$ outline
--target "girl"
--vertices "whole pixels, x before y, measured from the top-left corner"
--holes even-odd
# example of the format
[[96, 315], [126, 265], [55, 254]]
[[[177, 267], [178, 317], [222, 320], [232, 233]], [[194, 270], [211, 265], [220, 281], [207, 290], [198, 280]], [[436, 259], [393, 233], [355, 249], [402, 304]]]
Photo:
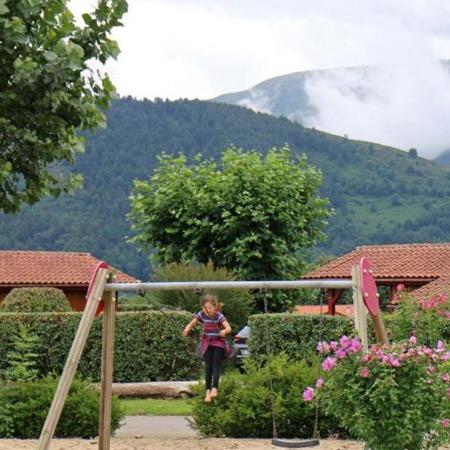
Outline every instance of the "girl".
[[184, 330], [182, 335], [187, 336], [190, 332], [198, 323], [202, 324], [203, 330], [200, 343], [200, 350], [205, 362], [205, 383], [206, 391], [205, 402], [210, 402], [217, 397], [221, 363], [231, 350], [225, 336], [231, 332], [231, 327], [226, 319], [220, 311], [221, 306], [214, 295], [206, 294], [201, 297], [201, 302], [202, 310], [198, 312]]

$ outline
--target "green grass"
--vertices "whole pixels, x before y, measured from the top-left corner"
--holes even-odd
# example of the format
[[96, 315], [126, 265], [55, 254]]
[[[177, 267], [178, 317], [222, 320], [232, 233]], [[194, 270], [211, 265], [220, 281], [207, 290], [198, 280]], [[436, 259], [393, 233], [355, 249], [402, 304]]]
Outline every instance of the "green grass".
[[188, 399], [175, 399], [171, 400], [157, 399], [121, 399], [121, 403], [124, 409], [126, 415], [191, 415], [191, 407], [188, 403]]

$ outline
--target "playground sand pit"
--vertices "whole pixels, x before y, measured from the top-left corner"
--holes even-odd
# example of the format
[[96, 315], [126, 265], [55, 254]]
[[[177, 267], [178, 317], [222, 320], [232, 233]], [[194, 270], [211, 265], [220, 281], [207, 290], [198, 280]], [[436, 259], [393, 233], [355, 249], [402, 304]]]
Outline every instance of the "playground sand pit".
[[[182, 439], [135, 439], [112, 439], [110, 449], [113, 450], [250, 450], [268, 450], [278, 448], [271, 445], [270, 440], [262, 439], [202, 439], [198, 438]], [[56, 439], [51, 442], [50, 450], [93, 450], [98, 448], [98, 440], [88, 440], [68, 439], [66, 440]], [[320, 446], [315, 447], [320, 450], [363, 450], [363, 445], [355, 442], [334, 440], [322, 440]], [[35, 450], [37, 447], [37, 440], [0, 440], [0, 450]], [[441, 450], [450, 450], [450, 447], [446, 447]]]
[[[203, 439], [199, 438], [179, 439], [151, 439], [147, 438], [135, 439], [111, 439], [111, 450], [250, 450], [261, 450], [276, 449], [271, 444], [270, 440], [264, 439]], [[90, 440], [66, 439], [66, 440], [56, 439], [51, 442], [50, 450], [94, 450], [98, 448], [98, 440]], [[315, 448], [323, 450], [362, 450], [363, 446], [357, 443], [348, 441], [322, 440], [320, 446]], [[0, 450], [35, 450], [37, 447], [37, 440], [0, 440]]]

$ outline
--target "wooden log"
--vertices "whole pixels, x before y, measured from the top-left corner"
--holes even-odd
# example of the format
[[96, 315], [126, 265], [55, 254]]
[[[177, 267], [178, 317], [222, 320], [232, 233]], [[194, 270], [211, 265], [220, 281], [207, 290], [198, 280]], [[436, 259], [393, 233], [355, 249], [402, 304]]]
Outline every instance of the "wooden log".
[[112, 390], [113, 394], [122, 397], [126, 397], [147, 398], [151, 397], [160, 398], [174, 398], [186, 396], [193, 396], [193, 391], [191, 387], [197, 384], [197, 382], [150, 382], [146, 383], [112, 383]]

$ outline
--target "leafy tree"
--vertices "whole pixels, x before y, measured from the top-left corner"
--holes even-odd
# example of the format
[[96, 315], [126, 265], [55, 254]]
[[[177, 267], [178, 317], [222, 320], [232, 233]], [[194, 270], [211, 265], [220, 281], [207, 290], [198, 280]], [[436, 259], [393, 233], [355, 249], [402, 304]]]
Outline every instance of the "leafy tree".
[[305, 254], [317, 240], [323, 237], [322, 228], [330, 214], [327, 208], [328, 201], [318, 196], [318, 190], [321, 184], [321, 172], [308, 165], [305, 157], [292, 158], [288, 147], [270, 150], [264, 158], [255, 151], [245, 152], [241, 149], [230, 147], [223, 152], [220, 165], [197, 156], [194, 164], [189, 165], [185, 156], [162, 155], [159, 159], [160, 165], [148, 181], [135, 180], [129, 217], [135, 234], [133, 240], [144, 249], [156, 248], [158, 261], [166, 263], [195, 260], [205, 265], [210, 259], [216, 267], [225, 267], [245, 279], [294, 279], [300, 275], [305, 262]]
[[106, 74], [96, 73], [88, 64], [97, 61], [105, 63], [109, 57], [117, 57], [119, 50], [116, 42], [109, 37], [112, 28], [121, 25], [120, 19], [127, 9], [127, 0], [100, 0], [93, 14], [83, 14], [84, 26], [78, 26], [73, 15], [67, 7], [67, 0], [0, 0], [0, 58], [2, 69], [0, 75], [0, 211], [10, 212], [18, 211], [23, 203], [33, 204], [45, 195], [57, 196], [62, 192], [68, 191], [81, 181], [81, 176], [66, 173], [54, 164], [64, 162], [74, 163], [76, 153], [83, 151], [83, 137], [77, 134], [77, 130], [94, 130], [105, 122], [101, 108], [106, 108], [115, 89]]

